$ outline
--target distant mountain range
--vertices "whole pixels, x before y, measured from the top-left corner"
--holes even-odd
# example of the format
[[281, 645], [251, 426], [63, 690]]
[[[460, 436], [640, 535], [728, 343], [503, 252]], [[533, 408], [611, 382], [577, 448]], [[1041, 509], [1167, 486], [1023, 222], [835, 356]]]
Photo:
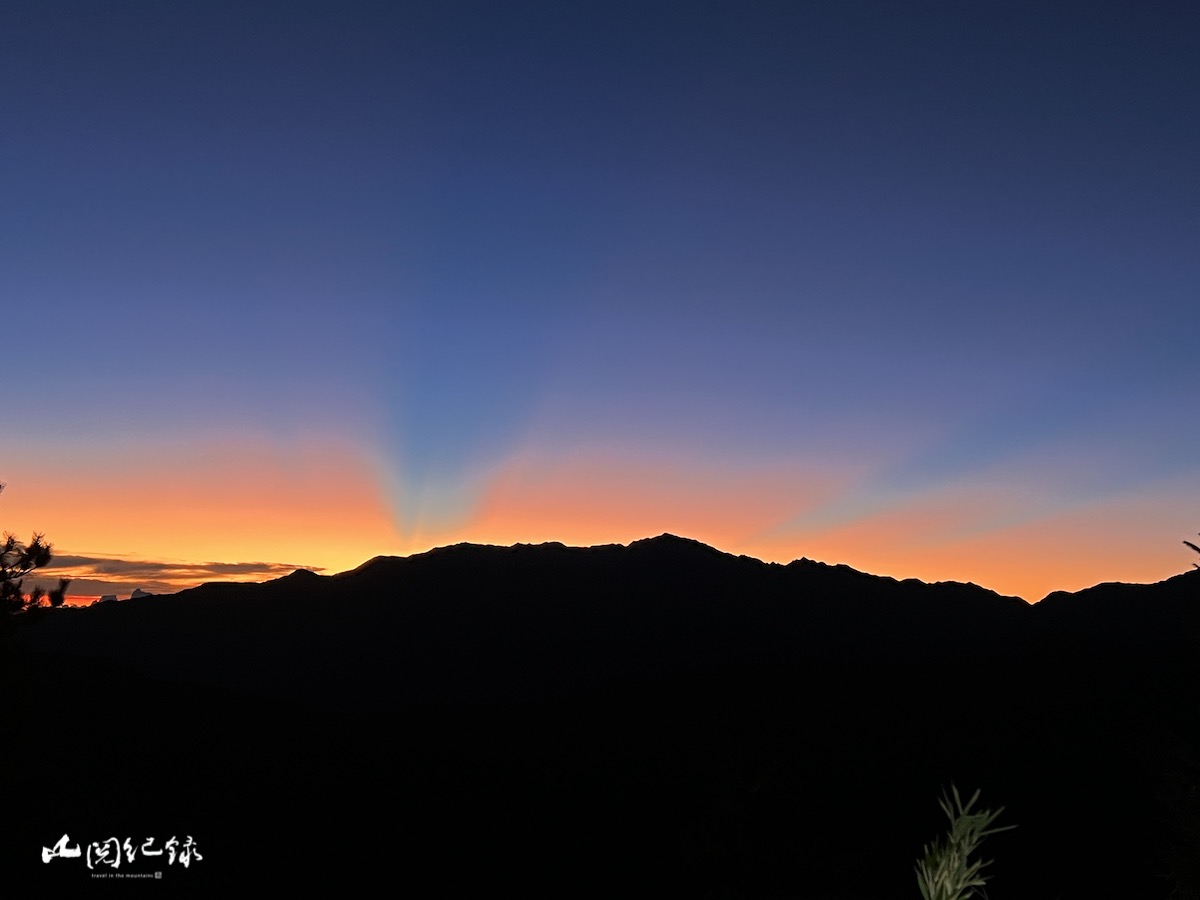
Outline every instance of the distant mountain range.
[[455, 694], [544, 696], [624, 676], [732, 665], [783, 664], [798, 655], [905, 659], [967, 647], [997, 653], [1050, 636], [1123, 645], [1169, 643], [1200, 633], [1200, 569], [1155, 585], [1106, 584], [1074, 594], [1054, 593], [1035, 606], [968, 583], [901, 581], [804, 559], [781, 565], [723, 553], [697, 541], [666, 534], [630, 544], [575, 548], [555, 543], [506, 547], [459, 544], [408, 557], [377, 557], [351, 571], [326, 577], [303, 570], [263, 584], [212, 583], [173, 595], [149, 597], [46, 617], [27, 637], [38, 650], [107, 658], [144, 673], [299, 699], [378, 707]]
[[[503, 887], [538, 896], [915, 896], [911, 863], [940, 827], [936, 793], [951, 780], [1005, 809], [1019, 830], [995, 838], [995, 896], [1083, 897], [1119, 888], [1142, 898], [1200, 887], [1187, 862], [1189, 839], [1200, 852], [1200, 570], [1153, 585], [1109, 584], [1031, 604], [969, 584], [901, 581], [802, 559], [783, 566], [726, 554], [693, 540], [664, 535], [623, 546], [455, 545], [404, 558], [378, 557], [349, 572], [326, 577], [302, 570], [265, 584], [212, 584], [171, 595], [48, 612], [19, 631], [5, 661], [15, 757], [56, 761], [57, 782], [18, 790], [17, 804], [43, 842], [65, 828], [112, 830], [113, 816], [143, 830], [186, 819], [211, 842], [212, 858], [175, 881], [202, 893], [248, 878], [304, 883], [354, 868], [426, 897], [426, 878], [440, 876], [445, 895]], [[337, 857], [262, 858], [254, 841], [278, 856], [295, 844], [322, 843]], [[34, 879], [74, 877], [64, 865], [31, 868]], [[391, 848], [364, 858], [355, 835]], [[95, 783], [118, 773], [126, 787]]]

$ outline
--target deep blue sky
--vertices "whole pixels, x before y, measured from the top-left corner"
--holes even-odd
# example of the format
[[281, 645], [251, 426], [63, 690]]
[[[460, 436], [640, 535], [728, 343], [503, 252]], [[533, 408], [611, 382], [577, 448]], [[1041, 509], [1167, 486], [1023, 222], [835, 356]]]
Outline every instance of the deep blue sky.
[[[85, 472], [97, 448], [198, 446], [252, 437], [287, 455], [316, 437], [335, 435], [368, 459], [399, 543], [442, 538], [549, 539], [561, 532], [617, 541], [668, 528], [762, 555], [831, 557], [894, 574], [995, 580], [988, 542], [1066, 561], [1055, 586], [1160, 573], [1195, 529], [1197, 367], [1192, 335], [1200, 272], [1200, 7], [1189, 3], [482, 3], [44, 2], [7, 2], [0, 17], [0, 300], [10, 324], [13, 387], [38, 394], [0, 439], [1, 474]], [[717, 489], [771, 473], [785, 504], [735, 513], [739, 489], [728, 487], [706, 519], [670, 490], [627, 520], [580, 530], [592, 496], [668, 482], [683, 469]], [[1138, 544], [1110, 522], [1120, 555], [1098, 538], [1105, 517], [1148, 502]], [[579, 478], [571, 523], [527, 512]], [[1046, 541], [1085, 522], [1096, 525], [1096, 554]], [[868, 543], [898, 527], [910, 542], [880, 557]], [[45, 440], [60, 448], [50, 462], [33, 449]]]

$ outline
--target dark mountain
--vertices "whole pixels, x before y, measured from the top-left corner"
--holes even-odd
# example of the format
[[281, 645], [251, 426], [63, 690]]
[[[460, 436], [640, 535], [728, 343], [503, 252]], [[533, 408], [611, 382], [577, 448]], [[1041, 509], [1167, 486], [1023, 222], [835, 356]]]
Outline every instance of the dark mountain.
[[1057, 636], [1095, 641], [1114, 646], [1151, 646], [1175, 642], [1194, 643], [1200, 635], [1200, 570], [1194, 569], [1153, 585], [1110, 583], [1098, 585], [1075, 593], [1057, 592], [1050, 594], [1035, 606], [1039, 621], [1045, 629]]
[[176, 594], [45, 614], [21, 628], [5, 656], [6, 773], [53, 770], [53, 778], [17, 778], [9, 797], [21, 828], [12, 863], [34, 881], [82, 879], [87, 867], [36, 857], [65, 831], [97, 841], [123, 829], [137, 834], [187, 828], [207, 857], [187, 870], [169, 870], [171, 890], [206, 894], [236, 883], [363, 885], [368, 875], [425, 897], [506, 888], [532, 896], [913, 897], [913, 860], [943, 827], [935, 800], [945, 784], [976, 788], [1019, 829], [992, 838], [994, 896], [1069, 897], [1121, 892], [1149, 898], [1193, 889], [1200, 827], [1200, 733], [1196, 705], [1200, 571], [1153, 585], [1107, 585], [1030, 604], [971, 585], [898, 581], [802, 559], [784, 566], [723, 553], [695, 541], [664, 535], [625, 546], [452, 546], [405, 558], [379, 557], [334, 577], [300, 571], [263, 585], [211, 584]]
[[406, 558], [380, 557], [341, 575], [325, 577], [302, 571], [264, 584], [210, 584], [168, 597], [148, 598], [47, 618], [26, 638], [38, 650], [103, 657], [140, 672], [335, 707], [381, 708], [448, 697], [542, 699], [626, 677], [685, 672], [732, 665], [783, 665], [801, 654], [811, 657], [841, 656], [846, 653], [902, 659], [965, 643], [993, 653], [1015, 638], [1029, 613], [1026, 603], [970, 585], [902, 582], [804, 560], [782, 566], [720, 552], [696, 541], [665, 535], [629, 544], [576, 549], [553, 544], [501, 547], [461, 544]]

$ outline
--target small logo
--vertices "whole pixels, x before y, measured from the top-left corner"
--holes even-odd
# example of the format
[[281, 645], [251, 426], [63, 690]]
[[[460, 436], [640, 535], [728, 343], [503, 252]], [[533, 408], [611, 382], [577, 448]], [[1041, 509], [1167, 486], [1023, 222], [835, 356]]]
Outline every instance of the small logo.
[[[85, 857], [87, 868], [92, 870], [98, 867], [106, 867], [114, 870], [119, 869], [123, 862], [127, 865], [133, 865], [139, 856], [149, 858], [166, 856], [167, 865], [181, 865], [188, 869], [192, 862], [204, 860], [192, 835], [186, 835], [182, 841], [173, 836], [161, 844], [156, 837], [148, 837], [138, 845], [131, 836], [122, 840], [115, 836], [98, 841], [89, 842], [84, 853], [79, 842], [72, 845], [68, 834], [64, 834], [52, 847], [43, 847], [41, 855], [43, 864], [48, 864], [55, 858], [68, 859]], [[155, 879], [162, 879], [161, 869], [154, 872]]]

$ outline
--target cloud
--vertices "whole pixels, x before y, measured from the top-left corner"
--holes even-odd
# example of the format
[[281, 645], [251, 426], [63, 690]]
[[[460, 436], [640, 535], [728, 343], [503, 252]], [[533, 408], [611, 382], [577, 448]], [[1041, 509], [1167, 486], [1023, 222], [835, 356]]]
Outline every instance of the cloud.
[[299, 568], [323, 573], [324, 567], [302, 564], [270, 562], [186, 562], [136, 559], [123, 557], [60, 553], [55, 555], [51, 565], [39, 571], [30, 582], [48, 587], [56, 584], [58, 578], [70, 578], [72, 582], [67, 600], [115, 594], [127, 597], [136, 587], [152, 593], [172, 593], [207, 582], [226, 580], [259, 582], [284, 576]]
[[[59, 447], [49, 460], [36, 459], [0, 473], [1, 479], [16, 484], [0, 497], [3, 526], [26, 538], [36, 530], [53, 543], [56, 567], [78, 564], [92, 574], [135, 577], [139, 562], [149, 562], [147, 577], [156, 577], [172, 590], [216, 578], [271, 578], [281, 571], [282, 562], [297, 560], [334, 572], [353, 568], [372, 556], [401, 550], [377, 473], [380, 469], [369, 452], [352, 447], [334, 434], [328, 440], [300, 435], [284, 440], [261, 434], [196, 434], [89, 443], [87, 460], [77, 464]], [[6, 467], [11, 466], [8, 453], [0, 453]]]

